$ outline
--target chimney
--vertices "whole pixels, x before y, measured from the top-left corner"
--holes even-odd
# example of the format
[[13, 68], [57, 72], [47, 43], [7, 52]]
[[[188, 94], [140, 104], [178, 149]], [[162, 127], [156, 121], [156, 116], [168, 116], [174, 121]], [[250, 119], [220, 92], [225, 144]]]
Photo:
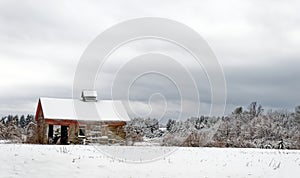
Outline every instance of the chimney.
[[81, 95], [81, 99], [85, 102], [97, 102], [97, 92], [94, 90], [83, 90]]

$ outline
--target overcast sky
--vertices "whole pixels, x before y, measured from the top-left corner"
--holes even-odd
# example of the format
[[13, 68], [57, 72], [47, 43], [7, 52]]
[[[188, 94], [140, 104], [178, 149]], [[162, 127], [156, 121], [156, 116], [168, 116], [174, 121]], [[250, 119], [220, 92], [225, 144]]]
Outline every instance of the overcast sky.
[[[227, 104], [225, 113], [229, 113], [235, 106], [246, 106], [252, 101], [257, 101], [267, 108], [280, 108], [292, 110], [295, 106], [300, 104], [300, 22], [300, 1], [260, 0], [242, 1], [238, 0], [224, 1], [210, 0], [176, 1], [172, 0], [164, 1], [159, 0], [145, 1], [73, 1], [28, 1], [0, 0], [0, 114], [21, 114], [34, 113], [38, 98], [42, 96], [47, 97], [72, 98], [72, 87], [75, 70], [81, 55], [91, 41], [99, 34], [111, 26], [123, 21], [140, 17], [161, 17], [175, 20], [187, 25], [199, 33], [208, 43], [214, 52], [223, 68], [227, 84]], [[179, 110], [176, 101], [179, 95], [172, 83], [160, 76], [154, 76], [148, 75], [141, 80], [137, 80], [132, 97], [134, 110], [143, 115], [149, 112], [148, 99], [153, 102], [152, 109], [157, 111], [153, 116], [157, 117], [161, 114], [161, 102], [166, 98], [175, 101], [168, 103], [173, 113]], [[170, 45], [155, 41], [148, 41], [148, 43], [138, 44], [132, 44], [119, 50], [112, 58], [118, 59], [132, 55], [132, 50], [136, 53], [150, 49], [155, 50], [161, 50], [165, 53], [169, 52], [174, 55], [180, 51]], [[207, 114], [210, 103], [208, 85], [202, 75], [201, 69], [195, 73], [201, 74], [196, 78], [197, 82], [202, 84], [199, 90], [201, 98], [201, 113]], [[100, 92], [99, 97], [110, 100], [106, 83], [110, 82], [109, 71], [116, 65], [112, 62], [111, 67], [107, 63], [106, 75], [100, 75], [97, 85]], [[129, 65], [127, 70], [123, 70], [122, 79], [132, 77], [130, 73], [135, 67]], [[187, 101], [192, 107], [197, 100], [189, 99]], [[186, 116], [193, 115], [194, 111], [186, 112]], [[125, 99], [120, 95], [118, 99]], [[168, 66], [167, 70], [173, 70]], [[141, 63], [139, 67], [144, 67]]]

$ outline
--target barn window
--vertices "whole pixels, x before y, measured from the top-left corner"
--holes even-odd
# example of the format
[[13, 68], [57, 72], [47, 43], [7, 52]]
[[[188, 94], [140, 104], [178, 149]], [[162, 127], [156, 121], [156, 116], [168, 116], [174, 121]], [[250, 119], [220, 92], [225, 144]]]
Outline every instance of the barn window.
[[78, 136], [85, 136], [85, 134], [86, 126], [79, 126], [79, 129]]

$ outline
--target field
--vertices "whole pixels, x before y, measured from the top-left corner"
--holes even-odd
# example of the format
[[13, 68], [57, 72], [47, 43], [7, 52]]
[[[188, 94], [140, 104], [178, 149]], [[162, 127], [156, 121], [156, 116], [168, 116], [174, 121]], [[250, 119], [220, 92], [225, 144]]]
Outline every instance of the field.
[[0, 144], [0, 178], [15, 177], [50, 177], [81, 177], [167, 177], [252, 177], [296, 177], [300, 175], [300, 151], [290, 150], [244, 149], [222, 148], [214, 148], [154, 147], [134, 146], [136, 147], [70, 145], [66, 146], [60, 145], [37, 145], [15, 144]]

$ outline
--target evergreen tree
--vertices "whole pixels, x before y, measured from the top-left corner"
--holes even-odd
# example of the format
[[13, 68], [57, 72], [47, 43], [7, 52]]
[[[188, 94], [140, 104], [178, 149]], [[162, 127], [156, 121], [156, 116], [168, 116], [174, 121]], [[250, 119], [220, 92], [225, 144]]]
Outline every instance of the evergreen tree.
[[174, 127], [175, 121], [176, 120], [169, 119], [166, 125], [166, 127], [167, 131], [171, 132], [173, 125]]
[[33, 121], [33, 115], [29, 115], [29, 113], [26, 118], [26, 126], [31, 122]]
[[20, 124], [21, 128], [25, 128], [26, 127], [26, 123], [25, 116], [23, 115], [21, 115], [20, 120]]
[[15, 115], [13, 118], [13, 124], [16, 124], [14, 125], [19, 126], [19, 119], [18, 115]]

